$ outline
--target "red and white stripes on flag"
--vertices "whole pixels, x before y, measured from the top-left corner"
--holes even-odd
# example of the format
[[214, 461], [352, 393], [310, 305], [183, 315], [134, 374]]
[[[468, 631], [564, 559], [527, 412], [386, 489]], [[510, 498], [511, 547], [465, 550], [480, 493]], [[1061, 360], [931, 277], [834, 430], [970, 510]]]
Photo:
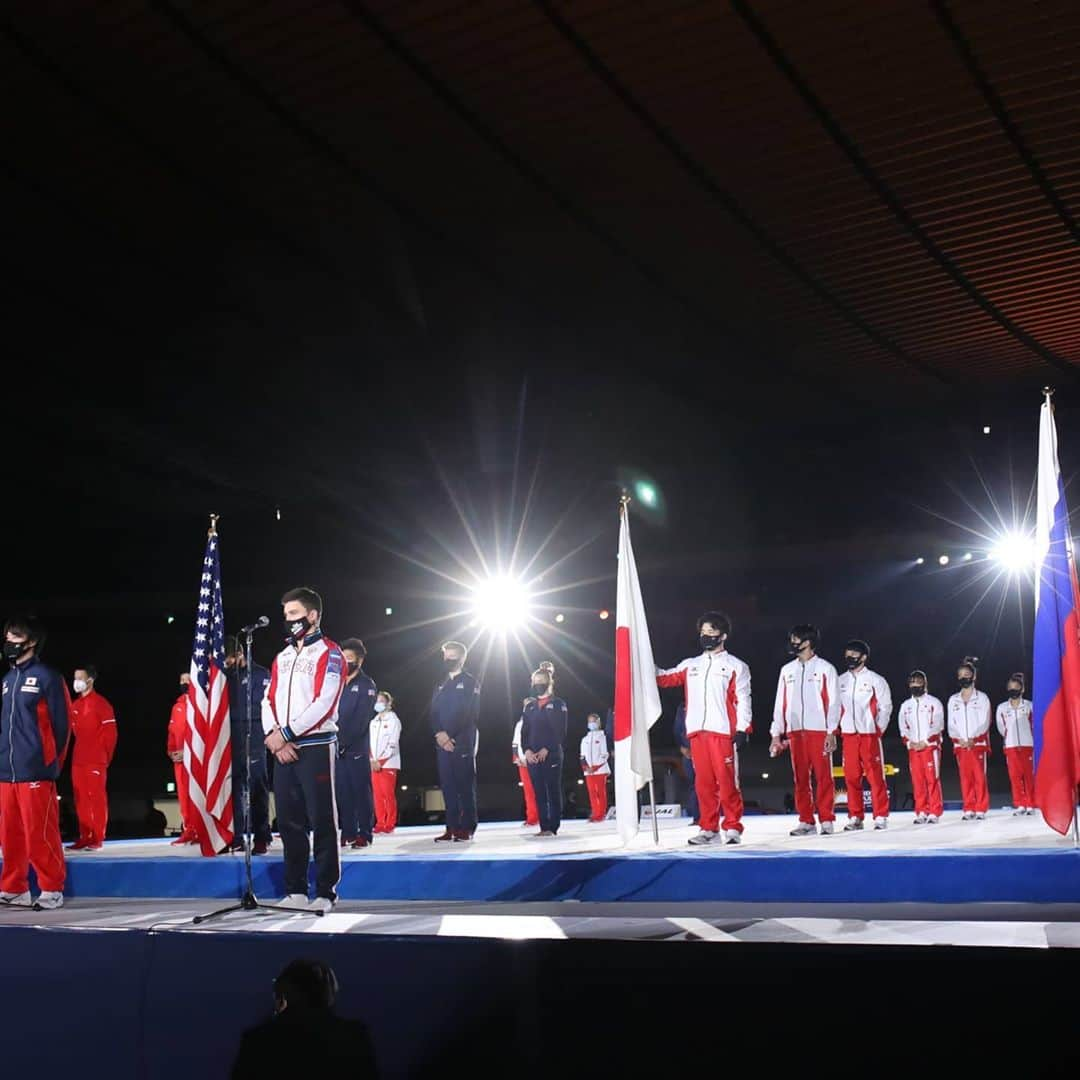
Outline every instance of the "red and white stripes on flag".
[[187, 701], [187, 723], [184, 746], [184, 776], [202, 854], [212, 857], [233, 840], [231, 736], [228, 687], [224, 664], [224, 628], [217, 530], [210, 528], [201, 577]]
[[652, 779], [652, 765], [648, 731], [662, 713], [656, 678], [656, 670], [630, 537], [627, 504], [622, 504], [618, 561], [616, 617], [614, 759], [616, 818], [618, 832], [625, 844], [639, 832], [638, 791]]

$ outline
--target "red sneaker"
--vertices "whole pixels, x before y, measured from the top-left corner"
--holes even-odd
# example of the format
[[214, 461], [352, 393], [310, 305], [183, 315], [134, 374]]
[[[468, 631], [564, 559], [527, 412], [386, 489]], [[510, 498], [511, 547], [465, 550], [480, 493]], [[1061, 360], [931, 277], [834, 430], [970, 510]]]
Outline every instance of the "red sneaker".
[[89, 842], [80, 839], [67, 846], [66, 850], [81, 850], [85, 849], [89, 846]]
[[434, 842], [438, 843], [445, 842], [449, 842], [455, 839], [455, 831], [447, 829], [443, 834], [434, 838]]
[[359, 837], [349, 845], [354, 849], [358, 849], [365, 848], [371, 845], [371, 841], [364, 837]]

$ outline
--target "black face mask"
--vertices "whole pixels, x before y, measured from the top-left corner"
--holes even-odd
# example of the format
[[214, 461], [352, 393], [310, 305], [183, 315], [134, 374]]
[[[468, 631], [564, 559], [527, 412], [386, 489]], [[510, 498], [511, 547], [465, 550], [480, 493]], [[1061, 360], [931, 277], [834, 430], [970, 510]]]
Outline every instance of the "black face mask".
[[917, 697], [923, 696], [926, 692], [925, 686], [919, 686], [913, 685], [908, 687], [912, 696]]
[[787, 654], [793, 656], [797, 656], [802, 648], [806, 643], [804, 640], [797, 643], [794, 643], [789, 640], [787, 647]]
[[550, 689], [549, 683], [545, 682], [533, 682], [531, 685], [531, 696], [544, 696], [548, 694]]
[[456, 670], [462, 667], [464, 661], [459, 658], [444, 658], [444, 666], [448, 672]]
[[958, 683], [962, 689], [970, 688], [973, 685], [974, 681], [973, 677], [958, 677]]
[[699, 636], [699, 643], [701, 648], [706, 651], [712, 650], [721, 644], [721, 637], [718, 635], [707, 635], [703, 634]]
[[296, 620], [286, 620], [283, 627], [285, 635], [285, 639], [287, 643], [293, 643], [307, 635], [310, 625], [305, 618]]
[[1022, 690], [1018, 688], [1009, 688], [1007, 692], [1010, 700], [1019, 700], [1022, 696]]
[[3, 655], [6, 660], [13, 663], [28, 649], [28, 642], [16, 642], [4, 641]]
[[354, 672], [358, 670], [360, 665], [358, 661], [347, 661], [347, 669], [350, 673]]
[[849, 656], [845, 658], [846, 665], [849, 670], [853, 670], [860, 666], [862, 662], [861, 657], [851, 657]]

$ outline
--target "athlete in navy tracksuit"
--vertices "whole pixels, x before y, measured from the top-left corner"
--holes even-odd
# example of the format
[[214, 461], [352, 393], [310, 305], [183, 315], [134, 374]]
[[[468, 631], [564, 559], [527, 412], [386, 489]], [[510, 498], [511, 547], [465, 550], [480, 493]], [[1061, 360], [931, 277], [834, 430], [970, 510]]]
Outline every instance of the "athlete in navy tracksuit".
[[462, 669], [468, 653], [466, 647], [458, 642], [447, 642], [442, 646], [444, 663], [448, 673], [446, 679], [436, 687], [431, 706], [430, 722], [435, 739], [439, 779], [446, 807], [446, 830], [435, 842], [464, 841], [472, 839], [477, 823], [476, 764], [480, 684], [474, 675]]
[[370, 763], [370, 723], [375, 714], [377, 685], [362, 669], [367, 650], [359, 638], [348, 638], [340, 645], [346, 661], [347, 676], [338, 707], [338, 738], [339, 756], [336, 780], [341, 844], [360, 848], [368, 846], [373, 838], [374, 816], [373, 784]]
[[[245, 665], [246, 658], [234, 636], [226, 638], [225, 660], [228, 682], [231, 728], [234, 828], [233, 850], [243, 850], [244, 814], [244, 785], [250, 783], [250, 827], [253, 854], [265, 854], [272, 839], [269, 815], [269, 780], [262, 722], [262, 702], [270, 682], [270, 671], [253, 661], [251, 681]], [[245, 756], [248, 752], [247, 768], [245, 770]]]
[[526, 699], [522, 715], [522, 748], [525, 753], [538, 807], [540, 830], [538, 836], [555, 836], [561, 824], [563, 750], [568, 724], [567, 706], [562, 699], [554, 696], [551, 672], [540, 669], [533, 673], [531, 682], [532, 696]]
[[674, 735], [678, 746], [683, 757], [683, 764], [688, 783], [687, 805], [686, 809], [694, 824], [698, 824], [699, 810], [695, 784], [695, 772], [692, 758], [689, 752], [690, 744], [686, 729], [686, 704], [680, 704], [677, 709], [674, 721]]
[[11, 618], [5, 625], [3, 655], [11, 666], [3, 679], [0, 712], [0, 844], [3, 854], [0, 878], [0, 905], [31, 906], [28, 872], [33, 865], [41, 892], [37, 902], [41, 908], [59, 908], [63, 903], [65, 863], [60, 836], [56, 782], [63, 764], [70, 736], [69, 697], [63, 677], [40, 661], [38, 653], [45, 640], [45, 629], [33, 618]]

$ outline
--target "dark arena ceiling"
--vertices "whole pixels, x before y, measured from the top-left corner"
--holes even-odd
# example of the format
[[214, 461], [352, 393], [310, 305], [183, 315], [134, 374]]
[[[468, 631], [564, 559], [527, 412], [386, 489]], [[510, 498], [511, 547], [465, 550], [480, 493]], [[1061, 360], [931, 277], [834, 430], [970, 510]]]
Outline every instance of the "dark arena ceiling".
[[168, 346], [227, 351], [262, 334], [265, 350], [351, 334], [475, 338], [496, 355], [508, 327], [541, 350], [578, 348], [595, 356], [608, 333], [640, 363], [670, 355], [712, 359], [759, 382], [806, 373], [879, 387], [1031, 386], [1071, 379], [1080, 358], [1080, 86], [1080, 6], [1070, 0], [620, 2], [325, 0], [60, 2], [8, 4], [0, 18], [0, 80], [6, 101], [2, 170], [11, 294], [36, 318], [169, 338]]

